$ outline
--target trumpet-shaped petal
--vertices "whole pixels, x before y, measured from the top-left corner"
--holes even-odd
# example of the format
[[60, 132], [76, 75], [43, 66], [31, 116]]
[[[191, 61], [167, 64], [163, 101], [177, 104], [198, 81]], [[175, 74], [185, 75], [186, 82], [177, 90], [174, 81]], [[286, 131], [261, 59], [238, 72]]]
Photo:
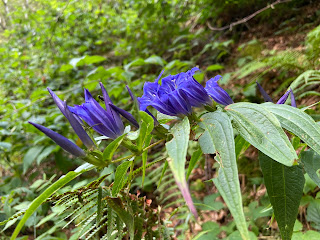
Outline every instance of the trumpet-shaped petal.
[[87, 89], [85, 89], [85, 102], [81, 105], [76, 105], [73, 107], [69, 107], [69, 110], [87, 123], [91, 127], [100, 134], [108, 137], [114, 139], [123, 134], [124, 130], [124, 126], [119, 114], [123, 115], [127, 119], [136, 126], [138, 125], [136, 121], [132, 115], [124, 110], [114, 106], [103, 85], [100, 83], [106, 107], [106, 110], [95, 100]]
[[135, 100], [135, 96], [127, 84], [126, 86], [127, 90], [133, 102]]
[[265, 101], [266, 102], [273, 102], [271, 98], [262, 87], [257, 81], [256, 83], [257, 85], [259, 90]]
[[291, 91], [291, 106], [298, 108], [297, 107], [297, 106], [294, 95], [292, 89], [290, 89]]
[[139, 125], [135, 118], [134, 119], [133, 115], [126, 111], [116, 106], [111, 103], [109, 104], [112, 109], [121, 115], [134, 125], [135, 127], [139, 128]]
[[226, 106], [234, 103], [233, 101], [227, 92], [219, 86], [217, 82], [223, 77], [220, 75], [218, 75], [214, 77], [207, 81], [205, 89], [209, 95], [213, 98], [214, 101], [218, 103]]
[[114, 109], [110, 107], [110, 104], [112, 104], [112, 102], [105, 88], [101, 82], [99, 83], [102, 91], [105, 104], [107, 112], [110, 112], [112, 116], [113, 120], [118, 126], [122, 127], [123, 125], [122, 121], [119, 115]]
[[279, 100], [278, 100], [276, 104], [284, 104], [286, 101], [288, 97], [292, 90], [287, 91]]
[[[289, 90], [278, 100], [276, 104], [284, 104], [286, 101], [290, 93], [291, 99], [291, 106], [296, 107], [297, 107], [295, 99], [293, 92], [293, 91], [290, 87], [290, 90]], [[259, 90], [263, 97], [266, 102], [273, 102], [270, 96], [269, 96], [258, 82], [256, 82], [257, 85]]]
[[64, 101], [64, 106], [65, 116], [66, 116], [75, 132], [86, 147], [90, 149], [95, 147], [95, 146], [92, 140], [88, 135], [74, 115], [72, 114], [68, 108], [66, 101]]
[[138, 99], [140, 106], [140, 110], [146, 111], [148, 106], [152, 106], [160, 112], [165, 114], [174, 116], [181, 115], [189, 115], [192, 111], [192, 107], [198, 107], [202, 105], [210, 103], [210, 99], [204, 88], [193, 78], [194, 73], [200, 69], [194, 68], [188, 71], [180, 73], [176, 75], [170, 75], [165, 77], [161, 80], [161, 84], [160, 86], [159, 81], [162, 75], [163, 70], [157, 79], [153, 82], [146, 82], [143, 89], [144, 93], [142, 97]]
[[86, 147], [90, 149], [90, 148], [94, 148], [95, 146], [92, 140], [85, 131], [81, 125], [81, 120], [72, 114], [69, 110], [67, 106], [66, 101], [62, 101], [50, 88], [47, 88], [53, 99], [56, 104], [60, 110], [70, 123], [75, 132]]
[[[136, 101], [136, 97], [135, 96], [127, 84], [126, 87], [132, 100], [132, 101]], [[155, 116], [147, 109], [145, 109], [145, 112], [149, 114], [153, 119], [155, 124], [158, 124], [158, 122]], [[140, 105], [139, 101], [138, 100], [137, 103], [139, 107]], [[140, 107], [139, 108], [140, 110]]]
[[43, 132], [45, 134], [55, 142], [66, 151], [73, 155], [77, 157], [84, 157], [87, 155], [86, 154], [82, 149], [72, 142], [63, 136], [55, 132], [50, 129], [43, 126], [29, 121], [30, 125], [31, 124], [39, 130]]
[[66, 118], [67, 118], [66, 115], [64, 107], [64, 102], [49, 88], [47, 88], [47, 89], [51, 95], [55, 103]]

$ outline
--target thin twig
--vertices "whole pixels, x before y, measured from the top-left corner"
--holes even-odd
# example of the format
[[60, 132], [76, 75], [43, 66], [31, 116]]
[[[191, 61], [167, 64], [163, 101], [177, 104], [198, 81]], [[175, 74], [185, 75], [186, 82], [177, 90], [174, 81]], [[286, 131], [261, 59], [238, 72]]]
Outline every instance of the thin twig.
[[213, 27], [208, 21], [207, 24], [208, 28], [213, 31], [221, 31], [228, 30], [226, 29], [232, 30], [233, 27], [240, 24], [245, 23], [249, 20], [251, 19], [260, 13], [270, 8], [274, 9], [274, 6], [281, 3], [289, 2], [292, 0], [278, 0], [271, 4], [270, 4], [263, 8], [246, 17], [242, 19], [232, 23], [226, 26], [222, 27]]

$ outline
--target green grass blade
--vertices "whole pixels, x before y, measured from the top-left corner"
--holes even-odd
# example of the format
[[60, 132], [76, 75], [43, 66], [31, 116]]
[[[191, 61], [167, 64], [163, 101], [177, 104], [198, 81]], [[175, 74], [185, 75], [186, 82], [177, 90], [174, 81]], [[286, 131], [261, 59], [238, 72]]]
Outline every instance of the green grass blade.
[[18, 235], [20, 231], [29, 217], [36, 211], [36, 209], [54, 193], [66, 184], [78, 176], [87, 171], [91, 170], [95, 168], [93, 165], [86, 163], [79, 167], [74, 171], [71, 171], [54, 183], [49, 187], [39, 196], [32, 202], [17, 226], [14, 231], [10, 239], [11, 240], [15, 240]]

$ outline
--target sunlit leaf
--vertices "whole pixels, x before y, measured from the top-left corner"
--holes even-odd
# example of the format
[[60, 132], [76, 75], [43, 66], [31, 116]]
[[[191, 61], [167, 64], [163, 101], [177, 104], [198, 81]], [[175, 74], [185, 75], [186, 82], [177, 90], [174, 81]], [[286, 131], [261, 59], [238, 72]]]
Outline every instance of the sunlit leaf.
[[170, 131], [173, 136], [172, 140], [166, 143], [166, 147], [168, 154], [170, 158], [168, 162], [177, 184], [191, 212], [197, 217], [197, 212], [194, 206], [185, 177], [185, 167], [187, 151], [189, 139], [190, 127], [189, 121], [186, 116], [182, 121], [176, 124]]
[[205, 129], [205, 134], [210, 137], [210, 141], [213, 145], [212, 150], [214, 149], [216, 154], [216, 158], [220, 165], [218, 172], [218, 177], [213, 179], [212, 180], [229, 208], [234, 219], [237, 227], [240, 232], [243, 239], [249, 239], [249, 234], [243, 210], [241, 193], [236, 160], [234, 139], [233, 128], [230, 120], [226, 113], [220, 112], [215, 112], [213, 113], [208, 113], [202, 116], [202, 120], [199, 124], [201, 128]]
[[293, 162], [298, 159], [298, 157], [287, 136], [284, 132], [277, 118], [266, 108], [262, 105], [251, 103], [246, 103], [238, 103], [232, 104], [226, 107], [227, 112], [232, 118], [234, 127], [238, 130], [239, 134], [248, 142], [265, 154], [272, 158], [272, 159], [288, 166], [292, 166]]

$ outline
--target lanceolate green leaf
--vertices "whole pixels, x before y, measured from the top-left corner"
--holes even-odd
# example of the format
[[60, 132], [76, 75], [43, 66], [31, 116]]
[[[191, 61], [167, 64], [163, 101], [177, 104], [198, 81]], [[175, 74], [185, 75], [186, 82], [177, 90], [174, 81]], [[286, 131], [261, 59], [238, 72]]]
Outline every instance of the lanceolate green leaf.
[[311, 148], [319, 154], [320, 154], [320, 127], [312, 118], [312, 117], [307, 114], [303, 111], [297, 108], [292, 107], [288, 105], [281, 104], [277, 104], [265, 103], [264, 106], [276, 116], [281, 124], [281, 126], [291, 132], [297, 136], [302, 140]]
[[116, 150], [120, 145], [122, 141], [125, 136], [126, 135], [121, 135], [123, 136], [120, 136], [114, 140], [107, 146], [103, 152], [103, 159], [104, 161], [108, 161], [112, 160], [113, 155]]
[[[139, 135], [136, 142], [137, 142], [137, 146], [140, 151], [145, 147], [149, 146], [149, 145], [151, 141], [152, 137], [151, 133], [154, 127], [154, 121], [152, 117], [144, 111], [140, 111], [139, 114], [140, 118], [140, 122]], [[144, 185], [145, 175], [147, 160], [148, 152], [146, 151], [142, 153], [142, 165], [143, 169], [142, 180], [142, 186]]]
[[305, 151], [301, 153], [301, 160], [304, 165], [304, 168], [307, 173], [312, 180], [320, 187], [320, 171], [319, 173], [320, 167], [320, 155], [311, 149], [307, 150], [309, 151]]
[[228, 114], [233, 117], [233, 124], [243, 138], [259, 150], [278, 162], [291, 167], [293, 163], [298, 157], [288, 138], [284, 132], [277, 118], [263, 105], [248, 103], [237, 103], [229, 105], [225, 108]]
[[131, 161], [125, 161], [118, 166], [116, 170], [114, 183], [112, 189], [112, 196], [116, 196], [119, 193], [123, 186], [125, 182], [125, 177], [127, 173], [128, 169], [132, 163]]
[[236, 159], [240, 158], [238, 157], [240, 156], [247, 150], [250, 145], [250, 143], [249, 143], [240, 135], [238, 135], [235, 139], [235, 145]]
[[192, 171], [196, 165], [196, 164], [200, 158], [202, 154], [202, 152], [200, 148], [198, 148], [192, 155], [190, 160], [189, 165], [187, 170], [186, 179], [188, 179]]
[[222, 112], [206, 113], [202, 118], [202, 122], [199, 124], [211, 138], [211, 141], [213, 145], [212, 149], [215, 149], [216, 157], [220, 164], [217, 178], [212, 179], [226, 203], [235, 221], [237, 227], [240, 232], [243, 239], [249, 239], [249, 233], [247, 227], [242, 205], [242, 200], [238, 176], [238, 172], [236, 160], [233, 129], [229, 117], [224, 113]]
[[154, 126], [154, 121], [152, 117], [148, 114], [146, 112], [140, 111], [141, 122], [140, 125], [139, 131], [140, 131], [138, 139], [136, 140], [137, 142], [137, 146], [139, 150], [142, 150], [143, 147], [146, 140], [146, 139], [152, 131]]
[[168, 154], [170, 158], [168, 162], [173, 174], [177, 184], [188, 206], [193, 214], [197, 217], [197, 212], [193, 204], [189, 190], [187, 184], [185, 176], [185, 167], [187, 151], [189, 139], [190, 129], [189, 119], [186, 116], [182, 121], [176, 124], [170, 131], [173, 136], [172, 140], [166, 143], [166, 147]]
[[283, 240], [290, 240], [293, 232], [293, 228], [297, 217], [299, 205], [303, 192], [304, 183], [305, 179], [301, 168], [297, 165], [290, 167], [285, 166], [273, 160], [264, 154], [260, 152], [259, 156], [260, 164], [263, 174], [265, 183], [270, 201], [274, 210], [275, 217], [277, 221], [281, 234]]
[[49, 187], [39, 196], [34, 200], [33, 201], [28, 208], [23, 217], [15, 229], [10, 239], [11, 240], [15, 240], [23, 226], [29, 217], [35, 212], [37, 208], [53, 194], [62, 187], [69, 182], [78, 176], [87, 171], [91, 170], [95, 168], [93, 165], [86, 163], [79, 167], [74, 171], [71, 171], [54, 183]]

